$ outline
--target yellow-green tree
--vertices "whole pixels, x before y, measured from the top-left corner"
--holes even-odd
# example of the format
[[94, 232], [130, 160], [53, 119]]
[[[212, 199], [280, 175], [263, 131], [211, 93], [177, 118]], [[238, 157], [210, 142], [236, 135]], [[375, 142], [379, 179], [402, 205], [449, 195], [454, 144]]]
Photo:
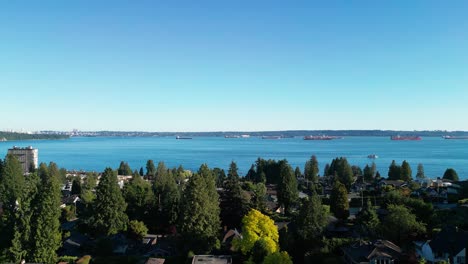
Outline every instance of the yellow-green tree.
[[257, 241], [262, 241], [264, 247], [268, 254], [267, 255], [277, 252], [279, 249], [279, 242], [278, 244], [279, 237], [278, 230], [274, 223], [272, 219], [258, 211], [254, 209], [251, 209], [248, 214], [243, 217], [242, 222], [243, 225], [242, 230], [242, 238], [234, 240], [234, 247], [239, 250], [245, 255], [249, 254], [252, 250], [254, 246]]

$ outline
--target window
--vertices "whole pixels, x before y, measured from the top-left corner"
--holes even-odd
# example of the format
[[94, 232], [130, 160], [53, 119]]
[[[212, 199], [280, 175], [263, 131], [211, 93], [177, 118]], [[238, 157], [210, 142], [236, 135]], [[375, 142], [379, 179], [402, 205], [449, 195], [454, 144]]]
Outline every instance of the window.
[[461, 256], [458, 256], [456, 262], [456, 263], [461, 264], [465, 264], [465, 257]]

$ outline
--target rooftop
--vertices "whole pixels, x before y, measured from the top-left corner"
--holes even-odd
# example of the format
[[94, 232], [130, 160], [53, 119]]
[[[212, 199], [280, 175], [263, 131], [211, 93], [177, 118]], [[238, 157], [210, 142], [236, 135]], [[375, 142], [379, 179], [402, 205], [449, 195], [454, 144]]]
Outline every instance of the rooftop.
[[193, 257], [192, 264], [231, 264], [232, 262], [232, 257], [227, 255], [216, 255], [218, 256], [212, 255], [196, 255]]

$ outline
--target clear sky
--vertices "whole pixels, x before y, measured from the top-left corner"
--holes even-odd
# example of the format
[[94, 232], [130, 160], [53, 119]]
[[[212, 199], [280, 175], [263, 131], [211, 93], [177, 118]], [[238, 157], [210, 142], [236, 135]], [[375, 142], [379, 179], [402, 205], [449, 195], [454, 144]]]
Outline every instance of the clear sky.
[[0, 129], [31, 130], [69, 130], [75, 128], [83, 130], [202, 131], [314, 129], [391, 129], [414, 130], [429, 129], [468, 130], [468, 1], [320, 1], [192, 1], [3, 1], [0, 6]]

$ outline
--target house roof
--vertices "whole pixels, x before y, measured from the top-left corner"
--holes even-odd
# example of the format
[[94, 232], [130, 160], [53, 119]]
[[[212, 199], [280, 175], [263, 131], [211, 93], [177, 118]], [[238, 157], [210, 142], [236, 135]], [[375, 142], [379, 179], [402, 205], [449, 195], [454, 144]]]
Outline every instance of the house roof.
[[147, 264], [164, 264], [165, 260], [166, 259], [158, 258], [150, 258], [144, 263]]
[[468, 244], [468, 232], [462, 230], [455, 227], [449, 227], [445, 228], [435, 236], [433, 240], [429, 242], [431, 249], [435, 252], [443, 252], [451, 254], [456, 254], [465, 248]]
[[370, 242], [362, 242], [343, 248], [344, 253], [350, 257], [355, 261], [359, 263], [362, 262], [366, 263], [373, 259], [378, 257], [382, 257], [392, 259], [400, 259], [402, 252], [400, 248], [391, 242], [387, 240], [378, 240], [372, 243]]
[[192, 264], [232, 264], [232, 257], [227, 255], [196, 255], [193, 257]]

